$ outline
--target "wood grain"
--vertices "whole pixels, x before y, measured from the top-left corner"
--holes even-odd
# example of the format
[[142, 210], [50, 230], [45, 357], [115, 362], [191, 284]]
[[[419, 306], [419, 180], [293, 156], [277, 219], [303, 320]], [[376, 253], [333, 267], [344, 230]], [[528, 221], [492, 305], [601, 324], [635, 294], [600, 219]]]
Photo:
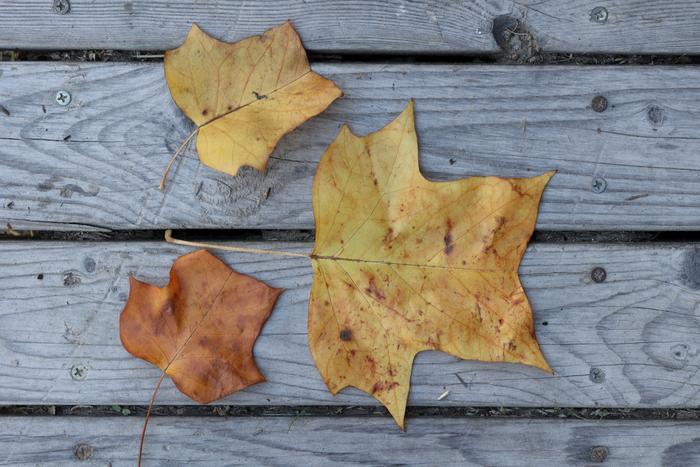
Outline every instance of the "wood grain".
[[[556, 373], [552, 376], [531, 367], [463, 361], [438, 352], [419, 353], [414, 368], [410, 404], [427, 406], [654, 407], [696, 407], [700, 382], [700, 249], [695, 246], [574, 245], [534, 244], [528, 250], [521, 268], [521, 277], [535, 314], [536, 334], [545, 355]], [[160, 373], [158, 369], [125, 353], [118, 337], [118, 317], [128, 294], [128, 275], [159, 285], [166, 283], [171, 262], [187, 249], [156, 242], [102, 243], [29, 242], [4, 242], [0, 254], [0, 393], [0, 404], [146, 404]], [[306, 329], [307, 303], [312, 271], [307, 259], [228, 253], [220, 256], [232, 267], [285, 290], [254, 349], [256, 358], [268, 381], [221, 400], [221, 404], [284, 405], [375, 405], [374, 399], [351, 388], [333, 398], [322, 382], [308, 352]], [[156, 402], [162, 404], [191, 404], [166, 378]], [[309, 252], [311, 244], [266, 243], [249, 246]], [[606, 268], [608, 278], [602, 283], [591, 282], [590, 271], [598, 266]], [[437, 399], [445, 390], [451, 391], [441, 402]], [[87, 369], [80, 375], [70, 374], [76, 369]]]
[[[70, 14], [57, 16], [44, 0], [5, 0], [0, 18], [0, 48], [49, 49], [105, 49], [152, 50], [174, 48], [182, 42], [192, 22], [196, 22], [214, 36], [227, 41], [235, 41], [290, 19], [299, 30], [307, 48], [314, 52], [413, 53], [481, 54], [498, 52], [498, 47], [491, 34], [492, 22], [496, 16], [509, 14], [521, 22], [544, 51], [627, 53], [697, 53], [700, 49], [700, 36], [694, 33], [700, 26], [700, 5], [693, 1], [651, 2], [640, 0], [619, 0], [604, 2], [593, 0], [567, 0], [558, 2], [493, 0], [436, 2], [432, 0], [406, 1], [363, 0], [354, 2], [339, 0], [280, 0], [250, 3], [239, 0], [183, 0], [174, 3], [161, 0], [111, 0], [73, 1]], [[600, 6], [607, 7], [608, 17], [604, 25], [591, 21], [591, 10]]]
[[[411, 97], [415, 98], [422, 171], [431, 179], [446, 180], [472, 175], [528, 176], [559, 169], [545, 193], [537, 228], [541, 230], [691, 230], [700, 228], [700, 127], [696, 124], [700, 110], [700, 69], [689, 67], [524, 67], [436, 65], [320, 64], [314, 68], [340, 85], [346, 96], [281, 141], [265, 175], [247, 167], [237, 178], [218, 173], [200, 164], [192, 148], [176, 165], [164, 194], [156, 187], [168, 159], [193, 127], [172, 102], [165, 85], [160, 64], [0, 63], [0, 102], [11, 115], [0, 114], [0, 222], [16, 229], [73, 230], [161, 228], [312, 228], [311, 181], [318, 159], [345, 121], [360, 135], [379, 129], [394, 118]], [[58, 106], [53, 99], [58, 88], [71, 91], [73, 102], [67, 107]], [[608, 99], [608, 109], [601, 113], [591, 110], [591, 99], [600, 93]], [[598, 194], [590, 188], [596, 176], [608, 182], [606, 191]]]
[[[145, 465], [289, 465], [322, 466], [360, 465], [520, 466], [525, 465], [555, 466], [606, 465], [640, 467], [651, 466], [682, 467], [699, 464], [700, 456], [697, 446], [700, 425], [696, 422], [660, 421], [608, 421], [442, 418], [425, 417], [411, 420], [405, 433], [400, 432], [388, 418], [335, 417], [331, 418], [304, 417], [226, 418], [154, 417], [151, 421], [146, 439], [143, 461]], [[138, 417], [5, 417], [0, 428], [1, 465], [30, 466], [80, 465], [73, 450], [83, 444], [83, 454], [90, 447], [89, 465], [134, 466], [142, 420]]]

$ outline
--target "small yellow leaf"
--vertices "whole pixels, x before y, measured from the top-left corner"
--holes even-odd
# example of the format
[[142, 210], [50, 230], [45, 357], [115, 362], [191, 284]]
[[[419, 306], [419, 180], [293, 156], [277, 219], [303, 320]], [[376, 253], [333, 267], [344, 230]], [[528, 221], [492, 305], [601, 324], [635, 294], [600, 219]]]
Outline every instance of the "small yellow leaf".
[[438, 349], [463, 359], [521, 363], [551, 371], [536, 341], [530, 305], [518, 277], [518, 267], [535, 225], [541, 195], [553, 172], [527, 179], [476, 177], [446, 182], [429, 182], [420, 173], [412, 101], [398, 118], [379, 131], [360, 138], [344, 126], [321, 159], [313, 184], [313, 207], [316, 225], [316, 239], [312, 259], [314, 274], [309, 307], [308, 335], [311, 352], [325, 382], [333, 394], [350, 385], [370, 394], [386, 407], [402, 429], [414, 355], [424, 350]]
[[210, 37], [194, 23], [183, 45], [165, 53], [165, 76], [173, 99], [180, 108], [199, 128], [196, 146], [202, 163], [217, 170], [235, 175], [241, 166], [252, 166], [261, 171], [265, 169], [270, 155], [280, 138], [310, 118], [322, 112], [343, 93], [332, 82], [311, 71], [301, 40], [291, 24], [287, 22], [260, 35], [231, 44], [224, 43]]

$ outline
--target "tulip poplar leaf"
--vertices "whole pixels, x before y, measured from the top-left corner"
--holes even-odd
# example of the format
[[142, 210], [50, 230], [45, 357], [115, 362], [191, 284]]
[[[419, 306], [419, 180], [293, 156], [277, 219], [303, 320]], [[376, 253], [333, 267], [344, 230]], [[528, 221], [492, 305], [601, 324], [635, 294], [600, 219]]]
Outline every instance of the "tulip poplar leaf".
[[309, 307], [308, 336], [311, 352], [321, 376], [333, 394], [350, 385], [369, 393], [387, 408], [399, 426], [404, 428], [404, 417], [414, 356], [423, 350], [440, 350], [462, 359], [526, 364], [551, 372], [536, 340], [531, 308], [518, 276], [518, 267], [535, 226], [541, 196], [554, 171], [533, 178], [513, 179], [477, 177], [441, 182], [428, 181], [420, 172], [412, 101], [403, 112], [383, 129], [360, 138], [344, 126], [322, 157], [312, 185], [316, 234], [312, 260], [314, 274]]
[[236, 272], [206, 250], [200, 250], [178, 258], [171, 268], [169, 284], [162, 288], [145, 283], [131, 277], [129, 298], [120, 316], [120, 335], [123, 345], [128, 352], [155, 365], [171, 378], [179, 390], [198, 403], [208, 403], [266, 379], [257, 367], [253, 355], [253, 346], [281, 291], [250, 277]]
[[164, 62], [166, 80], [175, 103], [198, 127], [196, 149], [203, 164], [234, 176], [242, 166], [250, 166], [262, 171], [266, 168], [269, 157], [282, 136], [323, 111], [343, 93], [334, 83], [311, 70], [301, 40], [289, 21], [258, 36], [254, 36], [232, 44], [221, 42], [207, 35], [194, 23], [185, 41], [179, 48], [166, 51]]

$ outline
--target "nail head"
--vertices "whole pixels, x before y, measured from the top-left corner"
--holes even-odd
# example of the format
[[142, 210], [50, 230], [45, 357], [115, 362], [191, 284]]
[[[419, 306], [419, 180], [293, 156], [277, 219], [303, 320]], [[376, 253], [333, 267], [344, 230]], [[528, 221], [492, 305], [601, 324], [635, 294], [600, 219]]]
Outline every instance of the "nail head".
[[592, 99], [591, 103], [591, 107], [594, 111], [599, 113], [603, 112], [607, 109], [608, 105], [608, 101], [607, 98], [601, 95], [597, 95]]
[[591, 278], [594, 282], [599, 283], [601, 283], [605, 281], [607, 277], [607, 273], [605, 269], [601, 267], [595, 267], [591, 272]]
[[608, 448], [604, 446], [596, 446], [591, 449], [590, 460], [594, 462], [601, 463], [607, 459], [608, 455]]
[[604, 370], [596, 367], [594, 367], [590, 369], [589, 375], [589, 379], [593, 382], [599, 384], [604, 382], [605, 380], [605, 374]]
[[93, 449], [89, 444], [81, 443], [74, 446], [73, 451], [76, 458], [81, 461], [88, 460], [92, 455]]

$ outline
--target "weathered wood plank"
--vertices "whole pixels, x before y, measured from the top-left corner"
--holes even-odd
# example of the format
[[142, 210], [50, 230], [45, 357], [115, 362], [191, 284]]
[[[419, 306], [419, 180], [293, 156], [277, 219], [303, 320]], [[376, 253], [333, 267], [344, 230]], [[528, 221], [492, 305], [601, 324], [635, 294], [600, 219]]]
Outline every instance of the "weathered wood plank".
[[410, 53], [427, 51], [460, 53], [465, 52], [492, 52], [498, 49], [491, 35], [492, 18], [496, 15], [507, 13], [513, 3], [480, 1], [469, 4], [461, 2], [438, 3], [422, 1], [414, 2], [371, 0], [352, 2], [340, 0], [283, 0], [248, 2], [237, 0], [187, 0], [174, 3], [161, 0], [93, 0], [88, 3], [74, 1], [69, 15], [58, 16], [39, 0], [11, 0], [3, 5], [3, 14], [0, 20], [0, 48], [77, 49], [93, 48], [155, 50], [177, 47], [184, 39], [193, 21], [220, 40], [236, 41], [291, 19], [301, 35], [307, 50], [319, 52]]
[[[680, 407], [698, 405], [700, 346], [700, 248], [691, 246], [569, 245], [535, 244], [528, 249], [520, 273], [535, 313], [536, 331], [545, 355], [555, 372], [554, 377], [526, 366], [461, 361], [436, 351], [419, 354], [414, 370], [410, 403], [416, 405], [469, 406]], [[152, 283], [165, 284], [171, 262], [186, 249], [160, 243], [118, 243], [4, 242], [0, 254], [0, 404], [146, 404], [160, 372], [147, 363], [129, 356], [121, 347], [118, 335], [118, 315], [127, 297], [129, 273]], [[284, 405], [375, 404], [373, 398], [350, 388], [334, 398], [324, 387], [307, 348], [306, 313], [312, 269], [305, 258], [284, 258], [259, 255], [223, 254], [223, 258], [236, 269], [286, 289], [254, 350], [267, 381], [223, 400], [222, 404]], [[158, 404], [191, 404], [167, 379], [161, 389]], [[608, 278], [604, 283], [592, 283], [589, 272], [596, 266], [606, 267]], [[273, 244], [279, 248], [295, 251], [310, 251], [311, 244]], [[71, 368], [87, 368], [82, 377], [72, 378]], [[447, 389], [451, 394], [440, 402], [436, 399]]]
[[[151, 421], [146, 440], [143, 460], [145, 465], [293, 465], [316, 466], [362, 465], [519, 466], [558, 466], [591, 465], [603, 462], [607, 465], [639, 467], [650, 466], [682, 467], [699, 464], [700, 456], [697, 446], [700, 425], [696, 422], [660, 421], [609, 421], [441, 418], [426, 417], [411, 420], [405, 433], [400, 432], [389, 418], [336, 417], [332, 418], [301, 417], [227, 418], [154, 417]], [[83, 454], [91, 448], [90, 465], [134, 465], [142, 421], [139, 417], [6, 417], [0, 427], [1, 465], [25, 466], [71, 465], [77, 461], [74, 447], [83, 445]]]
[[[437, 2], [426, 0], [408, 2], [400, 1], [365, 0], [352, 2], [340, 0], [283, 0], [247, 3], [241, 0], [214, 1], [184, 0], [174, 3], [158, 0], [93, 0], [89, 2], [73, 1], [70, 14], [58, 16], [41, 0], [4, 0], [0, 23], [0, 48], [79, 49], [93, 48], [154, 50], [171, 48], [181, 44], [191, 23], [196, 22], [212, 34], [224, 40], [235, 41], [288, 19], [292, 20], [300, 32], [308, 49], [319, 52], [418, 53], [492, 53], [499, 50], [491, 34], [492, 20], [498, 15], [509, 14], [525, 24], [543, 50], [564, 52], [671, 53], [699, 53], [700, 37], [694, 33], [700, 26], [700, 6], [695, 2], [650, 3], [643, 0], [620, 0], [602, 3], [594, 0], [569, 0], [556, 2], [495, 0]], [[601, 6], [607, 7], [607, 20], [602, 24], [591, 20], [591, 10]]]
[[[11, 115], [0, 114], [0, 221], [17, 229], [171, 228], [312, 228], [311, 181], [319, 157], [336, 134], [341, 123], [347, 122], [360, 134], [376, 130], [394, 118], [410, 98], [415, 96], [422, 169], [429, 178], [445, 180], [472, 175], [528, 176], [555, 168], [559, 170], [545, 193], [537, 229], [550, 230], [680, 230], [700, 229], [700, 129], [700, 69], [688, 67], [520, 67], [429, 65], [324, 64], [316, 68], [339, 83], [346, 95], [325, 112], [282, 140], [264, 176], [249, 168], [235, 178], [201, 166], [193, 149], [174, 168], [175, 179], [162, 194], [157, 187], [164, 165], [192, 126], [171, 101], [164, 82], [161, 64], [98, 64], [0, 63], [0, 102]], [[610, 103], [604, 113], [595, 113], [590, 107], [592, 97], [603, 93]], [[53, 101], [57, 89], [70, 90], [74, 101], [66, 108]], [[598, 194], [590, 188], [595, 176], [607, 180], [607, 191]]]

